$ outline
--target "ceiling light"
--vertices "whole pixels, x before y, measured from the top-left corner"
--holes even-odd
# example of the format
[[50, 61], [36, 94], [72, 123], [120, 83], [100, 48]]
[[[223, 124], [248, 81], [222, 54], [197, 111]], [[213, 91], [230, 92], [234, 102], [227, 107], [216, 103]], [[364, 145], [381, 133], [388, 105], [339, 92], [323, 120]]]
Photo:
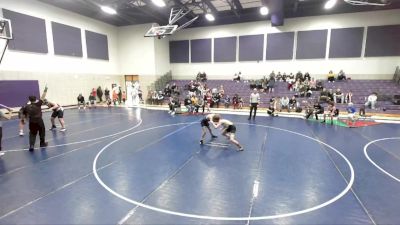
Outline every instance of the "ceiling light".
[[153, 4], [154, 4], [159, 7], [165, 7], [166, 5], [166, 3], [162, 0], [152, 0]]
[[215, 19], [215, 18], [212, 14], [208, 13], [205, 15], [205, 18], [209, 21], [214, 21]]
[[117, 14], [116, 10], [110, 7], [106, 6], [101, 6], [101, 10], [109, 14], [113, 15]]
[[337, 1], [338, 0], [328, 0], [325, 4], [324, 8], [326, 9], [330, 9], [334, 7], [336, 5]]
[[268, 7], [264, 6], [263, 5], [260, 9], [260, 14], [264, 16], [269, 14], [269, 10]]

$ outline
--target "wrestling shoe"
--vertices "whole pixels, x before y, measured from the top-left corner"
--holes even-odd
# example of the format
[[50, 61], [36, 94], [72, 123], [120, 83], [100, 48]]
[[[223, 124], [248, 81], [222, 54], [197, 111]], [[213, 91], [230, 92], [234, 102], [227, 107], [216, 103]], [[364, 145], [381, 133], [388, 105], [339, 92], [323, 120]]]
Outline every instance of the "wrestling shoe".
[[200, 145], [203, 145], [204, 143], [204, 141], [202, 140], [200, 140]]
[[244, 149], [245, 148], [241, 147], [237, 150], [240, 151], [244, 151]]
[[56, 126], [52, 126], [49, 130], [51, 131], [56, 129]]
[[24, 136], [24, 132], [22, 130], [19, 132], [19, 136]]
[[212, 138], [217, 138], [219, 136], [213, 135], [212, 134]]
[[66, 130], [66, 128], [64, 128], [60, 129], [61, 132], [65, 132]]

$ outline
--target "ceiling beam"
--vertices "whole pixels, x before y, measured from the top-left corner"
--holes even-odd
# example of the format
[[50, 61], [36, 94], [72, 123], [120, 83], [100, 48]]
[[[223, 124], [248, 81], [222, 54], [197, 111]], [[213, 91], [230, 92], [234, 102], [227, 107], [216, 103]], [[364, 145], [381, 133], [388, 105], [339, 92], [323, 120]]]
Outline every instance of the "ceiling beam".
[[188, 19], [192, 19], [197, 16], [192, 12], [194, 11], [192, 11], [184, 4], [179, 0], [173, 0], [173, 1], [175, 4], [176, 5], [186, 10], [191, 11], [186, 15], [188, 15], [192, 18], [188, 18]]
[[239, 0], [234, 0], [231, 2], [233, 2], [237, 10], [242, 11], [243, 9], [243, 8]]
[[213, 14], [217, 14], [218, 12], [218, 11], [215, 7], [211, 2], [210, 0], [203, 0], [203, 3], [205, 3], [211, 11]]

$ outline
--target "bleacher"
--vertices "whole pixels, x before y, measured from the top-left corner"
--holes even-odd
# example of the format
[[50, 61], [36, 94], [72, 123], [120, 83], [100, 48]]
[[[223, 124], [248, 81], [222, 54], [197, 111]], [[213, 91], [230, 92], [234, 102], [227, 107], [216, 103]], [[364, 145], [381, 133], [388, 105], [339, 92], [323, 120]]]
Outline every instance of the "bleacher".
[[[347, 93], [350, 89], [353, 93], [352, 101], [358, 109], [366, 102], [366, 98], [373, 92], [378, 93], [378, 97], [377, 110], [366, 109], [367, 112], [383, 113], [396, 114], [400, 114], [400, 105], [395, 105], [392, 101], [393, 95], [400, 95], [400, 85], [392, 80], [349, 80], [345, 81], [338, 81], [331, 83], [327, 81], [323, 81], [323, 84], [326, 89], [331, 89], [335, 90], [339, 87], [343, 93]], [[247, 106], [249, 102], [249, 96], [251, 92], [249, 83], [245, 83], [242, 81], [239, 83], [229, 80], [208, 80], [207, 83], [208, 88], [218, 88], [223, 85], [226, 95], [228, 95], [232, 98], [236, 94], [243, 98], [244, 102], [244, 106]], [[279, 97], [286, 96], [291, 97], [296, 93], [287, 89], [287, 83], [283, 82], [276, 82], [274, 93], [261, 93], [261, 103], [260, 107], [269, 107], [269, 100], [273, 97]], [[175, 83], [180, 87], [183, 94], [187, 94], [183, 89], [191, 80], [173, 80], [169, 83]], [[314, 91], [312, 95], [308, 100], [312, 101], [319, 97], [320, 95], [319, 91]], [[338, 109], [345, 112], [346, 104], [336, 104]], [[300, 102], [308, 99], [300, 97], [296, 99]]]

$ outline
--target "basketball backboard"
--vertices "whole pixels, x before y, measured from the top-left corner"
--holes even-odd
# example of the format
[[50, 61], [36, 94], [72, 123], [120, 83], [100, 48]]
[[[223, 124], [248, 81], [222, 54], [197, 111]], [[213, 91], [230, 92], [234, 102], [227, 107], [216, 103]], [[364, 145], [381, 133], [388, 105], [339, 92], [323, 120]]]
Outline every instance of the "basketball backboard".
[[12, 34], [11, 21], [9, 19], [1, 18], [0, 16], [0, 38], [3, 39], [12, 39]]
[[166, 25], [164, 26], [153, 26], [145, 35], [145, 37], [164, 37], [164, 36], [173, 34], [178, 27], [178, 25]]

